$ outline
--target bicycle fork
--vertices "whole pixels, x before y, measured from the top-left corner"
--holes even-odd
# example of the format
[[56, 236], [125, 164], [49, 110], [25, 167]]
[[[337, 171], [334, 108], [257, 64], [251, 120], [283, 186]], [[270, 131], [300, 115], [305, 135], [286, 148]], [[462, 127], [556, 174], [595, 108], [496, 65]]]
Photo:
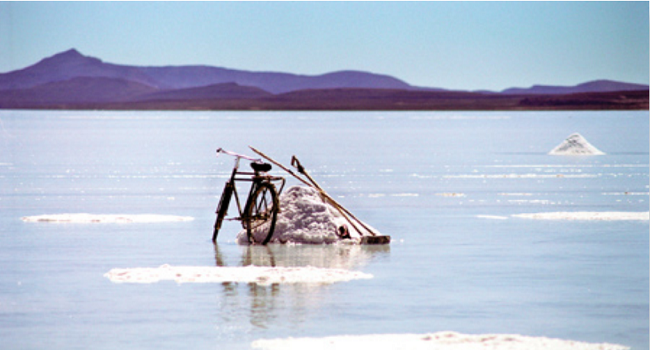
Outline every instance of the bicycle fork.
[[220, 230], [223, 220], [226, 216], [227, 212], [234, 189], [234, 184], [229, 180], [226, 184], [221, 198], [216, 211], [217, 216], [217, 220], [215, 222], [213, 235], [212, 239], [214, 243], [217, 239], [218, 231]]
[[[228, 209], [233, 193], [237, 196], [235, 189], [235, 177], [237, 173], [239, 166], [240, 157], [235, 157], [235, 161], [233, 169], [230, 178], [226, 183], [221, 197], [216, 210], [217, 218], [215, 222], [213, 234], [212, 239], [213, 243], [216, 242], [217, 237], [223, 221], [227, 214]], [[222, 149], [217, 149], [217, 155], [221, 150]]]

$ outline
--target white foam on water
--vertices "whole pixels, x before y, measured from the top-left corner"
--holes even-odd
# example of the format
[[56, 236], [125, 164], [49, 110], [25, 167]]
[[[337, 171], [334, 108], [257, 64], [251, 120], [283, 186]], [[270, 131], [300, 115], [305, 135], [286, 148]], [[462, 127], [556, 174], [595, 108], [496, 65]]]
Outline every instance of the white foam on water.
[[252, 348], [268, 350], [319, 349], [350, 349], [395, 350], [399, 349], [410, 350], [422, 350], [426, 349], [435, 350], [477, 350], [481, 349], [504, 350], [625, 350], [630, 348], [622, 345], [603, 343], [590, 343], [542, 337], [534, 337], [512, 334], [493, 334], [471, 335], [447, 331], [434, 333], [422, 334], [385, 334], [363, 335], [346, 335], [317, 338], [306, 338], [262, 339], [252, 342]]
[[49, 214], [43, 215], [22, 217], [21, 219], [26, 222], [39, 222], [62, 223], [147, 223], [172, 222], [192, 221], [195, 218], [186, 216], [163, 215], [153, 214], [100, 214], [78, 213], [67, 213], [65, 214]]
[[[276, 226], [270, 243], [328, 244], [337, 242], [346, 243], [359, 243], [362, 234], [355, 230], [353, 226], [344, 218], [338, 210], [322, 199], [317, 190], [310, 187], [300, 186], [294, 186], [284, 191], [280, 198], [280, 211], [277, 216]], [[339, 227], [346, 225], [352, 239], [341, 240], [337, 234]], [[248, 244], [247, 231], [242, 229], [236, 237], [239, 244]], [[259, 241], [263, 240], [261, 232], [267, 232], [267, 226], [262, 224], [258, 230], [253, 232], [253, 236]], [[364, 223], [369, 228], [378, 236], [380, 232]], [[354, 224], [361, 229], [359, 224]]]
[[489, 215], [477, 215], [478, 218], [490, 219], [503, 220], [507, 220], [508, 218], [507, 216], [503, 216]]
[[600, 164], [596, 165], [592, 164], [500, 164], [496, 165], [486, 165], [485, 168], [593, 168], [597, 167], [612, 168], [646, 168], [649, 166], [646, 164]]
[[[367, 194], [368, 199], [369, 198], [379, 198], [388, 196], [393, 197], [419, 197], [419, 193], [394, 193], [390, 194], [382, 193], [371, 193]], [[364, 196], [362, 193], [360, 196]]]
[[542, 213], [528, 213], [511, 215], [514, 217], [528, 219], [549, 220], [600, 220], [604, 221], [623, 220], [650, 220], [650, 212], [544, 212]]
[[356, 271], [332, 268], [302, 267], [280, 267], [258, 266], [225, 267], [213, 266], [171, 266], [166, 264], [156, 268], [113, 268], [103, 276], [115, 283], [156, 283], [162, 281], [174, 281], [178, 283], [222, 283], [226, 282], [239, 283], [252, 283], [260, 285], [305, 283], [310, 284], [330, 284], [338, 282], [344, 282], [359, 279], [371, 279], [372, 275]]
[[605, 192], [601, 194], [604, 195], [612, 195], [619, 196], [617, 195], [630, 196], [646, 196], [650, 195], [650, 193], [648, 192], [631, 192], [625, 191], [627, 192]]
[[574, 133], [568, 137], [560, 144], [548, 153], [550, 155], [580, 156], [590, 155], [588, 156], [602, 155], [606, 154], [589, 143], [583, 136], [578, 133]]
[[507, 174], [470, 174], [450, 175], [446, 175], [442, 178], [457, 179], [516, 179], [520, 179], [518, 178], [527, 179], [531, 178], [534, 179], [562, 178], [595, 178], [599, 175], [587, 174], [561, 174], [557, 173], [553, 174], [538, 174], [534, 173], [520, 174], [515, 173]]
[[539, 204], [546, 205], [557, 204], [557, 203], [550, 200], [532, 199], [533, 200], [518, 199], [516, 200], [510, 200], [506, 201], [509, 203], [522, 204], [526, 203], [533, 204]]
[[[487, 165], [483, 167], [490, 168], [591, 168], [596, 167], [592, 164], [498, 164], [494, 165]], [[605, 164], [601, 166], [606, 166]]]

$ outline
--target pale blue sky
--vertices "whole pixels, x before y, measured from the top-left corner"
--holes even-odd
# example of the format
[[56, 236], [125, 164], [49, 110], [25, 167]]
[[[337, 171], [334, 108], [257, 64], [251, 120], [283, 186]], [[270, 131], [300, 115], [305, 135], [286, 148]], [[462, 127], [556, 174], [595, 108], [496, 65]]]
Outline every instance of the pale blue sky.
[[176, 65], [199, 64], [258, 71], [278, 71], [313, 75], [339, 70], [353, 69], [392, 75], [414, 85], [471, 90], [483, 89], [498, 90], [516, 86], [525, 87], [535, 84], [571, 85], [595, 79], [608, 79], [647, 84], [649, 73], [649, 2], [197, 2], [0, 2], [0, 73], [23, 68], [51, 55], [71, 48], [111, 63], [138, 65]]

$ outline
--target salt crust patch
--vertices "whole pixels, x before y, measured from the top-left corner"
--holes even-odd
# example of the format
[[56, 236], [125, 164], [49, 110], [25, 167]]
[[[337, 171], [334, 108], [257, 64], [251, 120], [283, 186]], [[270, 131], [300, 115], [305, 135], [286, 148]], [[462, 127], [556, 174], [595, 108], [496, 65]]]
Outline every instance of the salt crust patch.
[[[336, 209], [321, 198], [317, 190], [303, 186], [294, 186], [284, 191], [280, 198], [280, 210], [278, 214], [275, 229], [270, 243], [288, 243], [325, 244], [338, 242], [345, 243], [358, 243], [361, 236]], [[337, 236], [338, 228], [343, 225], [347, 225], [352, 239], [342, 240]], [[236, 237], [239, 244], [248, 244], [247, 230], [241, 230]], [[257, 241], [261, 241], [263, 236], [254, 230], [253, 234]], [[378, 235], [378, 231], [366, 224], [370, 228]], [[262, 225], [261, 230], [266, 231], [266, 226]]]
[[66, 214], [56, 214], [22, 217], [21, 219], [26, 222], [41, 222], [64, 223], [147, 223], [168, 222], [191, 221], [195, 219], [193, 217], [168, 215], [146, 214], [98, 214], [76, 213], [70, 213]]
[[629, 192], [625, 191], [627, 192], [605, 192], [601, 194], [604, 195], [610, 195], [617, 196], [621, 195], [628, 196], [646, 196], [650, 195], [650, 193], [648, 192]]
[[505, 220], [509, 218], [505, 216], [487, 215], [477, 215], [478, 218], [491, 219], [501, 220]]
[[381, 350], [385, 349], [396, 350], [400, 349], [409, 350], [429, 349], [446, 350], [476, 350], [480, 349], [509, 350], [622, 350], [630, 348], [621, 345], [602, 343], [590, 343], [541, 337], [534, 337], [518, 335], [500, 334], [469, 335], [446, 331], [427, 334], [399, 334], [353, 335], [336, 336], [320, 338], [307, 338], [265, 339], [254, 341], [251, 347], [265, 350], [318, 349], [366, 349]]
[[483, 167], [490, 168], [595, 168], [599, 167], [608, 168], [646, 168], [649, 166], [646, 164], [581, 164], [519, 164], [521, 165], [513, 164], [499, 164], [495, 165], [487, 165]]
[[463, 197], [467, 196], [463, 193], [436, 193], [435, 195], [439, 196], [448, 197]]
[[452, 175], [446, 175], [442, 178], [459, 179], [512, 179], [516, 178], [527, 179], [537, 179], [560, 178], [595, 178], [599, 176], [591, 174], [535, 174], [537, 173], [521, 174], [512, 173], [510, 174], [474, 174]]
[[367, 195], [370, 198], [376, 198], [389, 196], [394, 197], [417, 197], [420, 195], [417, 193], [396, 193], [392, 194], [378, 193], [371, 193]]
[[342, 269], [318, 268], [309, 266], [305, 267], [277, 267], [259, 266], [225, 267], [209, 266], [205, 267], [199, 266], [171, 266], [166, 264], [156, 268], [113, 268], [103, 276], [115, 283], [155, 283], [167, 280], [179, 283], [223, 283], [227, 282], [238, 283], [254, 283], [260, 285], [267, 285], [279, 283], [286, 284], [304, 283], [313, 284], [328, 284], [359, 279], [371, 279], [372, 275], [356, 271]]
[[511, 215], [514, 217], [529, 219], [550, 220], [650, 220], [650, 212], [547, 212], [545, 213], [531, 213]]

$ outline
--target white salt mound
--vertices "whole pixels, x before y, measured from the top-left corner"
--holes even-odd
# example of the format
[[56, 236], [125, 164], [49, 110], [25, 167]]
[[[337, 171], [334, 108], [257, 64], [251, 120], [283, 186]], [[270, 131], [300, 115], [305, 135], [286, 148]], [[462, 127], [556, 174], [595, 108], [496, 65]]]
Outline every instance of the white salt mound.
[[605, 154], [592, 145], [582, 136], [578, 133], [574, 133], [567, 138], [559, 145], [549, 152], [550, 155], [567, 155], [572, 156], [579, 155], [577, 156], [592, 155], [603, 155]]
[[[280, 211], [277, 216], [276, 226], [270, 243], [301, 243], [314, 244], [333, 243], [341, 241], [337, 233], [340, 226], [347, 225], [351, 238], [343, 241], [358, 243], [361, 236], [333, 206], [326, 202], [314, 188], [302, 186], [294, 186], [284, 191], [280, 198]], [[248, 244], [247, 233], [245, 229], [238, 233], [237, 239], [240, 244]], [[375, 234], [379, 235], [378, 231], [366, 224]], [[261, 236], [254, 231], [253, 234], [256, 238]], [[262, 229], [267, 228], [262, 225]], [[263, 240], [259, 237], [258, 241]]]
[[63, 223], [151, 223], [164, 222], [191, 221], [195, 219], [192, 217], [168, 215], [146, 214], [99, 214], [77, 213], [69, 213], [65, 214], [54, 214], [22, 217], [21, 219], [26, 222], [40, 222]]
[[288, 284], [302, 283], [315, 284], [328, 284], [359, 279], [371, 279], [372, 275], [356, 271], [341, 269], [308, 267], [279, 267], [257, 266], [229, 267], [207, 266], [171, 266], [166, 264], [156, 268], [113, 268], [103, 276], [115, 283], [155, 283], [166, 280], [181, 283], [220, 283], [229, 282], [254, 283], [260, 285], [267, 285], [279, 283]]
[[621, 345], [602, 343], [590, 343], [541, 337], [533, 337], [518, 335], [500, 334], [469, 335], [447, 331], [427, 334], [387, 334], [365, 335], [348, 335], [319, 338], [307, 338], [265, 339], [254, 341], [251, 347], [260, 349], [271, 350], [279, 349], [286, 350], [294, 349], [299, 350], [308, 349], [312, 350], [321, 349], [349, 349], [396, 350], [400, 349], [409, 350], [422, 350], [426, 349], [437, 350], [482, 350], [486, 349], [499, 350], [624, 350], [630, 348]]

